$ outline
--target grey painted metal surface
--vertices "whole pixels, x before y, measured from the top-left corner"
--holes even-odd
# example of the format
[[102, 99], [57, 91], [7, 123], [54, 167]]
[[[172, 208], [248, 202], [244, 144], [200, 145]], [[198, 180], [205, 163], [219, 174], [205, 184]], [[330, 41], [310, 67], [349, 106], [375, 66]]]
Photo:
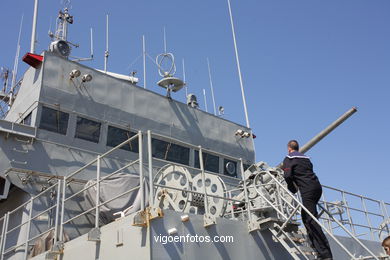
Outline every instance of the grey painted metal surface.
[[[163, 217], [152, 221], [149, 228], [136, 227], [132, 226], [134, 215], [128, 216], [105, 226], [101, 228], [101, 242], [88, 241], [87, 234], [65, 243], [62, 260], [75, 259], [129, 259], [129, 257], [137, 259], [227, 259], [233, 260], [250, 259], [293, 259], [280, 244], [273, 241], [270, 231], [258, 231], [254, 233], [248, 233], [245, 223], [241, 221], [218, 219], [218, 224], [207, 229], [203, 225], [202, 216], [190, 214], [189, 222], [181, 222], [181, 214], [177, 212], [166, 210]], [[224, 243], [176, 242], [164, 244], [155, 240], [160, 236], [170, 236], [167, 231], [173, 227], [179, 231], [172, 237], [188, 236], [207, 236], [211, 237], [220, 236], [226, 236], [233, 237], [233, 242]], [[363, 253], [350, 238], [337, 237], [358, 256]], [[332, 241], [331, 246], [334, 253], [334, 259], [349, 259]], [[364, 244], [379, 254], [380, 248], [377, 243], [370, 241], [363, 241]], [[44, 254], [31, 259], [36, 260], [44, 259]]]

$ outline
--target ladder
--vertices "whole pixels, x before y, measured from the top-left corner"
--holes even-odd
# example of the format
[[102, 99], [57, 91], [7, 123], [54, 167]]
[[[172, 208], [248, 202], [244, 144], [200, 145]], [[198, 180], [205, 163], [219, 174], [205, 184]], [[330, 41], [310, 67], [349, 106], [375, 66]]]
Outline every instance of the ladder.
[[302, 233], [290, 232], [283, 230], [279, 224], [275, 223], [274, 222], [274, 226], [269, 228], [269, 230], [272, 234], [275, 241], [280, 243], [290, 254], [294, 260], [299, 260], [304, 259], [309, 260], [316, 259], [317, 253], [307, 242], [306, 236]]
[[293, 217], [299, 214], [299, 210], [303, 210], [318, 224], [319, 224], [323, 231], [328, 234], [333, 241], [337, 243], [340, 247], [351, 259], [355, 260], [367, 258], [378, 260], [382, 257], [377, 256], [369, 249], [341, 223], [327, 210], [323, 206], [319, 205], [322, 210], [336, 223], [358, 244], [363, 248], [368, 255], [364, 257], [357, 257], [346, 248], [312, 213], [307, 210], [303, 205], [274, 175], [271, 171], [267, 170], [263, 172], [271, 177], [274, 185], [276, 186], [276, 190], [283, 190], [285, 195], [289, 196], [291, 198], [286, 198], [283, 196], [278, 196], [284, 204], [280, 203], [276, 204], [268, 200], [266, 196], [259, 192], [258, 193], [278, 214], [284, 221], [281, 225], [276, 223], [268, 229], [273, 235], [274, 239], [281, 243], [283, 246], [295, 260], [306, 259], [316, 259], [310, 257], [314, 256], [313, 248], [310, 250], [296, 242], [295, 236], [292, 233], [285, 230], [291, 221]]

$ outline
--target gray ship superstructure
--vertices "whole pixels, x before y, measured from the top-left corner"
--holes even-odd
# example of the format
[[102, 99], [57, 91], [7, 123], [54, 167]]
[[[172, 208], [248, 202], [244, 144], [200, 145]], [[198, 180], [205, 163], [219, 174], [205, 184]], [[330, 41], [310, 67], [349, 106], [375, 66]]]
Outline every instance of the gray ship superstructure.
[[[31, 66], [24, 74], [17, 92], [2, 96], [8, 110], [4, 119], [0, 120], [0, 174], [1, 178], [0, 227], [0, 259], [160, 259], [317, 259], [309, 244], [300, 220], [300, 211], [304, 209], [298, 197], [288, 191], [280, 169], [255, 160], [252, 129], [198, 109], [195, 97], [188, 98], [188, 104], [174, 100], [170, 93], [178, 91], [185, 83], [170, 73], [163, 73], [158, 85], [167, 89], [167, 97], [137, 86], [137, 78], [94, 69], [69, 59], [70, 47], [66, 39], [67, 24], [74, 21], [65, 9], [62, 14], [61, 29], [48, 51], [39, 54], [29, 53], [22, 59]], [[335, 259], [385, 259], [384, 253], [378, 241], [388, 235], [388, 209], [390, 204], [325, 186], [324, 191], [336, 193], [339, 200], [326, 201], [324, 197], [320, 204], [321, 216], [319, 221], [329, 238]], [[189, 237], [229, 237], [234, 240], [214, 242], [192, 241]], [[315, 141], [317, 142], [355, 111], [353, 110], [342, 117]], [[361, 201], [361, 208], [349, 206], [347, 196]], [[161, 239], [173, 240], [176, 236], [177, 242], [167, 242]], [[355, 217], [355, 212], [362, 213], [364, 217]], [[375, 207], [366, 207], [368, 203], [374, 203]], [[362, 235], [361, 229], [368, 233]]]

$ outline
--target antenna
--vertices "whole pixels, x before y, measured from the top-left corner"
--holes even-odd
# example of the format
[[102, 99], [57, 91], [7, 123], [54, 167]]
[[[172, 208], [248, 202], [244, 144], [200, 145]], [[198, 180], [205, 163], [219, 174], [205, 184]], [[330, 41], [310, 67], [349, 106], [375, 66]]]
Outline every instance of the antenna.
[[16, 86], [16, 80], [18, 68], [18, 64], [20, 52], [20, 44], [22, 28], [24, 16], [24, 13], [21, 18], [21, 21], [19, 31], [17, 47], [14, 63], [14, 66], [12, 74], [11, 88], [10, 93], [9, 103], [10, 107], [12, 105], [13, 93]]
[[207, 58], [208, 71], [209, 75], [210, 85], [211, 90], [212, 98], [213, 103], [214, 115], [217, 115], [216, 111], [216, 107], [214, 93], [212, 80], [211, 75], [211, 73], [209, 59]]
[[32, 31], [31, 42], [30, 49], [30, 53], [35, 53], [36, 34], [37, 21], [38, 11], [38, 0], [35, 0], [34, 5], [34, 11], [33, 20]]
[[4, 93], [1, 93], [1, 94], [5, 93], [4, 94], [4, 96], [6, 92], [8, 87], [9, 69], [8, 68], [2, 67], [1, 68], [1, 72], [0, 76], [3, 80], [3, 87], [2, 92]]
[[166, 54], [167, 53], [167, 49], [166, 36], [166, 29], [164, 25], [163, 29], [164, 39], [164, 53]]
[[91, 26], [90, 31], [90, 48], [91, 54], [91, 58], [92, 60], [94, 55], [93, 36], [93, 30]]
[[90, 57], [86, 58], [83, 58], [71, 56], [71, 57], [75, 59], [73, 61], [79, 62], [82, 61], [89, 61], [93, 60], [94, 55], [93, 46], [93, 30], [94, 29], [90, 28]]
[[106, 14], [106, 48], [104, 58], [104, 71], [107, 72], [107, 65], [109, 54], [109, 41], [108, 37], [109, 31], [109, 16], [110, 15]]
[[146, 90], [146, 52], [145, 41], [145, 37], [143, 34], [142, 38], [143, 52], [143, 65], [144, 81], [144, 87]]
[[185, 90], [186, 98], [187, 100], [188, 92], [188, 88], [186, 83], [186, 79], [185, 66], [184, 59], [183, 57], [182, 62], [183, 76], [183, 80], [186, 85], [185, 86]]
[[231, 9], [230, 0], [227, 0], [228, 4], [229, 13], [230, 17], [231, 26], [233, 39], [235, 51], [236, 60], [239, 77], [240, 84], [243, 102], [244, 109], [246, 121], [246, 125], [249, 129], [250, 127], [246, 103], [246, 101], [243, 84], [240, 66], [239, 58], [236, 40], [235, 31], [234, 26], [232, 13]]
[[204, 88], [203, 90], [203, 94], [204, 98], [205, 108], [206, 112], [208, 112], [207, 101], [206, 96], [206, 92]]

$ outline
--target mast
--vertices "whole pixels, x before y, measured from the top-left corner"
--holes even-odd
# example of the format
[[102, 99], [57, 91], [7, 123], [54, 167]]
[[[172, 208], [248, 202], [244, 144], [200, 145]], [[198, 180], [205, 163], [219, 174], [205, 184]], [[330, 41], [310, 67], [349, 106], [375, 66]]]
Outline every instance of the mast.
[[216, 107], [214, 93], [212, 80], [211, 75], [211, 73], [209, 59], [207, 58], [208, 71], [209, 75], [210, 86], [211, 90], [212, 98], [213, 103], [214, 115], [217, 115], [216, 111]]
[[106, 15], [106, 48], [104, 58], [104, 71], [107, 72], [107, 66], [109, 54], [109, 42], [108, 38], [109, 28], [109, 17], [107, 13]]
[[205, 111], [208, 112], [207, 102], [206, 93], [205, 89], [203, 89], [203, 93], [205, 106]]
[[13, 95], [14, 90], [16, 86], [16, 80], [18, 68], [18, 64], [20, 52], [20, 43], [21, 37], [22, 27], [24, 16], [25, 15], [22, 15], [21, 20], [19, 31], [18, 39], [17, 48], [15, 56], [14, 65], [12, 73], [12, 77], [10, 94], [9, 103], [10, 107], [12, 105]]
[[233, 39], [235, 51], [236, 60], [238, 73], [240, 84], [243, 102], [244, 109], [246, 121], [246, 125], [249, 129], [250, 127], [250, 126], [247, 109], [246, 100], [244, 90], [243, 82], [241, 73], [240, 64], [237, 46], [235, 32], [233, 18], [231, 9], [230, 0], [227, 0], [228, 4], [229, 13], [230, 17], [231, 26]]
[[[182, 62], [183, 78], [184, 83], [186, 83], [186, 77], [185, 66], [184, 58], [183, 57]], [[186, 100], [188, 95], [188, 90], [187, 83], [185, 86], [185, 90]]]
[[32, 28], [31, 42], [30, 49], [30, 53], [35, 53], [36, 34], [37, 23], [38, 9], [38, 0], [35, 0], [34, 7], [33, 23]]
[[143, 34], [142, 38], [143, 52], [143, 66], [144, 82], [144, 87], [146, 90], [146, 50], [145, 37]]

